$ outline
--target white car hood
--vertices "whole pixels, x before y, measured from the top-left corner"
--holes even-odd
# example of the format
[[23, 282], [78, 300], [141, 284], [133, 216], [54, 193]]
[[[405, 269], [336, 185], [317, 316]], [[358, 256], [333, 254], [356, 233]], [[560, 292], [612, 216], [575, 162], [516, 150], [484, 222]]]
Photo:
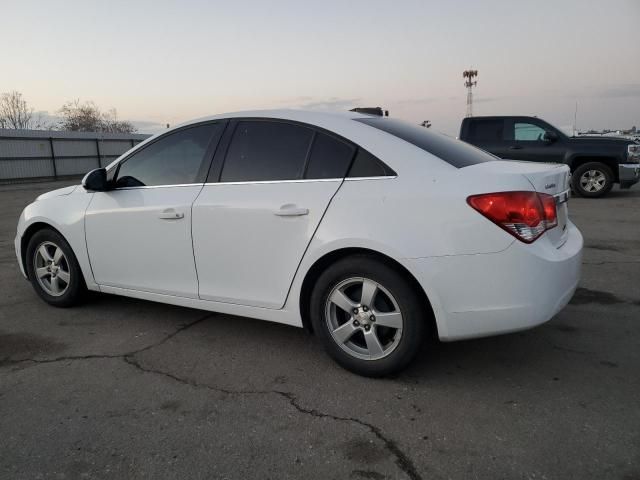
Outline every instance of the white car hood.
[[36, 200], [37, 201], [58, 196], [68, 195], [75, 191], [78, 185], [74, 185], [65, 187], [47, 192], [37, 197]]

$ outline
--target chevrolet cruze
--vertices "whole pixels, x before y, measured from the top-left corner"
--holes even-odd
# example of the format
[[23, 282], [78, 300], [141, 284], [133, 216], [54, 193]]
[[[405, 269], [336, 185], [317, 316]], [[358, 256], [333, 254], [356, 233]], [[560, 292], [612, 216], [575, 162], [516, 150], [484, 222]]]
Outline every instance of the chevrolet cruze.
[[88, 173], [81, 184], [46, 193], [25, 208], [19, 220], [15, 247], [21, 270], [42, 299], [59, 308], [74, 305], [89, 290], [308, 327], [340, 365], [359, 374], [379, 377], [406, 367], [431, 332], [445, 342], [517, 331], [546, 322], [569, 302], [579, 280], [583, 239], [568, 217], [568, 166], [502, 161], [470, 145], [388, 117], [353, 112], [343, 113], [277, 110], [231, 113], [194, 121], [145, 140], [108, 166]]

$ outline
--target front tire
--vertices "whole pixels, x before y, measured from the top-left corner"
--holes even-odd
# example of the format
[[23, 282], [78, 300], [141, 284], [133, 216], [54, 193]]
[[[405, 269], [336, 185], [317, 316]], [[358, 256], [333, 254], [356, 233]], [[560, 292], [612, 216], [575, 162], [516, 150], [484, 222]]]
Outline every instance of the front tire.
[[576, 168], [572, 175], [572, 183], [573, 191], [580, 196], [590, 198], [595, 198], [604, 196], [612, 189], [614, 181], [614, 176], [610, 168], [602, 162], [588, 162]]
[[428, 323], [427, 310], [419, 294], [406, 276], [395, 269], [369, 255], [355, 255], [340, 260], [325, 270], [318, 279], [311, 296], [310, 308], [313, 327], [330, 356], [344, 368], [360, 375], [378, 377], [396, 373], [405, 368], [416, 355], [427, 337]]
[[28, 243], [26, 254], [26, 267], [29, 279], [38, 295], [46, 302], [57, 307], [70, 307], [80, 302], [86, 292], [86, 288], [80, 267], [70, 246], [63, 236], [51, 229], [44, 229], [35, 233]]

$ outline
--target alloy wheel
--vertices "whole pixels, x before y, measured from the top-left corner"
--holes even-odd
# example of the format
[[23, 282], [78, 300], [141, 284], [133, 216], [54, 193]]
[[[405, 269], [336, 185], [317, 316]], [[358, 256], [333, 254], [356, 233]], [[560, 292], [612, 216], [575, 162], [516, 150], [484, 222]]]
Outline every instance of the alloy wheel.
[[36, 250], [34, 256], [34, 270], [38, 283], [47, 294], [56, 297], [62, 296], [67, 290], [69, 286], [71, 278], [69, 263], [62, 249], [54, 243], [48, 241], [40, 244]]
[[397, 301], [389, 291], [379, 283], [367, 278], [359, 277], [344, 280], [334, 287], [327, 298], [325, 310], [325, 319], [333, 340], [345, 351], [350, 355], [357, 358], [367, 360], [378, 360], [387, 356], [393, 352], [401, 339], [403, 327], [403, 316]]
[[602, 171], [591, 169], [584, 172], [580, 178], [580, 184], [583, 190], [587, 192], [593, 193], [601, 191], [605, 186], [607, 181], [606, 176]]

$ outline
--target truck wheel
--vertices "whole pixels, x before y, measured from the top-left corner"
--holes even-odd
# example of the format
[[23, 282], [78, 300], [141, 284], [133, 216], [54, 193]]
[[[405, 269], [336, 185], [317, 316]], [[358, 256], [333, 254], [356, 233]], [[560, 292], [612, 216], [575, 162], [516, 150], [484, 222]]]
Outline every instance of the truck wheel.
[[610, 168], [605, 164], [598, 162], [588, 162], [576, 168], [572, 175], [572, 183], [573, 191], [580, 196], [584, 197], [593, 198], [604, 196], [612, 189], [614, 181], [614, 177]]

